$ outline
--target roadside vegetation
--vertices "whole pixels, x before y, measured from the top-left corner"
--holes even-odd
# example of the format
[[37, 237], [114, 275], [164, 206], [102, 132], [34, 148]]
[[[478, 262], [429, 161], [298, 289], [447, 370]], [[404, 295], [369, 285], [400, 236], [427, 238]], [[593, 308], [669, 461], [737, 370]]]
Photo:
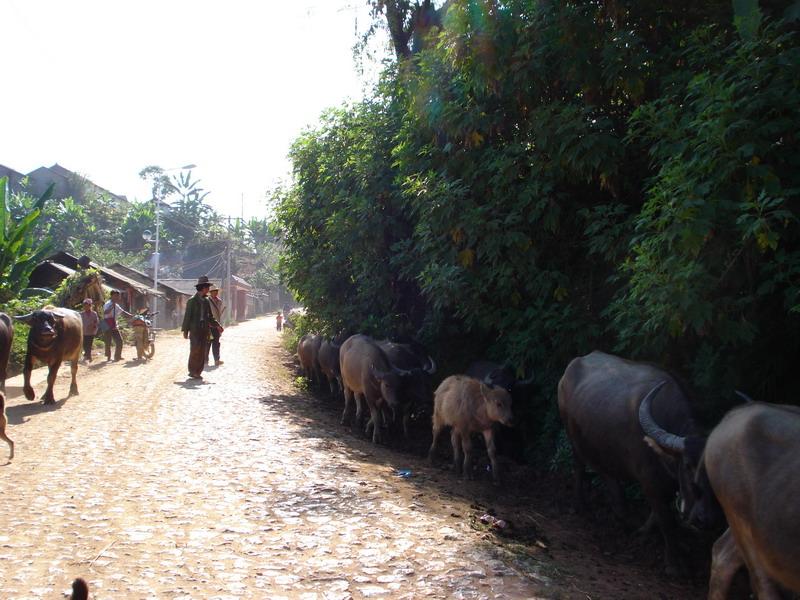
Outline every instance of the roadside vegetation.
[[397, 57], [386, 66], [371, 94], [360, 102], [332, 108], [292, 146], [294, 182], [278, 191], [275, 228], [283, 241], [280, 274], [309, 313], [298, 330], [417, 337], [435, 354], [442, 375], [460, 371], [473, 359], [486, 357], [515, 366], [520, 377], [535, 372], [540, 390], [531, 406], [515, 406], [531, 462], [565, 459], [555, 400], [557, 382], [571, 358], [599, 349], [664, 365], [682, 376], [693, 390], [700, 416], [709, 424], [735, 403], [734, 388], [763, 401], [798, 402], [791, 383], [800, 348], [800, 153], [800, 53], [797, 2], [714, 1], [705, 3], [476, 1], [394, 3], [374, 0], [375, 27], [388, 26]]

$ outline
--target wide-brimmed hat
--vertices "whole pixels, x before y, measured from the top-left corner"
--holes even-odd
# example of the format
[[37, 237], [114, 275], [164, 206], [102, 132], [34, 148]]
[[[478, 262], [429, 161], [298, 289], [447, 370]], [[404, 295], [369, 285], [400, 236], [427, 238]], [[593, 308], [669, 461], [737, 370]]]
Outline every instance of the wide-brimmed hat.
[[200, 276], [196, 285], [195, 286], [196, 289], [199, 290], [205, 287], [210, 287], [211, 285], [207, 276], [203, 275], [205, 276]]
[[209, 292], [218, 291], [221, 289], [214, 284], [211, 284], [211, 286], [209, 290]]
[[90, 305], [93, 304], [93, 300], [90, 298], [86, 298], [81, 302], [84, 304]]

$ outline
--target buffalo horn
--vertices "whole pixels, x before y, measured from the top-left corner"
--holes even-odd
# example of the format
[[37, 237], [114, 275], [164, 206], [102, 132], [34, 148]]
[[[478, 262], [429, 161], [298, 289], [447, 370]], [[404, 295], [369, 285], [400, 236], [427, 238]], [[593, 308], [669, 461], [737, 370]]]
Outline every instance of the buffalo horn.
[[747, 395], [742, 392], [738, 390], [734, 390], [734, 393], [746, 403], [749, 404], [753, 404], [755, 401]]
[[535, 373], [532, 372], [530, 376], [527, 379], [523, 380], [517, 381], [516, 385], [519, 386], [526, 386], [531, 385], [534, 381], [535, 377]]
[[392, 365], [392, 368], [394, 372], [398, 375], [402, 377], [405, 376], [409, 376], [413, 374], [414, 374], [414, 370], [405, 370]]
[[486, 375], [482, 381], [483, 385], [484, 384], [491, 389], [495, 386], [495, 381], [492, 375], [493, 375], [494, 371], [492, 371]]
[[15, 319], [24, 323], [28, 324], [32, 318], [33, 314], [34, 313], [28, 313], [28, 314], [20, 316], [14, 316]]
[[429, 375], [433, 375], [436, 371], [436, 364], [433, 358], [429, 354], [427, 358], [428, 364], [422, 369]]
[[679, 452], [684, 452], [685, 440], [683, 437], [667, 432], [656, 423], [651, 414], [651, 402], [658, 392], [667, 382], [662, 380], [655, 387], [650, 390], [641, 403], [639, 409], [639, 420], [642, 427], [643, 431], [659, 445], [663, 448]]

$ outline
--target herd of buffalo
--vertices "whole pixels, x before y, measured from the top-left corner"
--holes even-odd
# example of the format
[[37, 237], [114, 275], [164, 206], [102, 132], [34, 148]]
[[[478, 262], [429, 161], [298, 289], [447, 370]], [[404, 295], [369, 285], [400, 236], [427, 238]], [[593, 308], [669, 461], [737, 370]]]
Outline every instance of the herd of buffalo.
[[[736, 571], [746, 566], [754, 594], [760, 599], [778, 599], [790, 592], [800, 593], [800, 407], [756, 402], [738, 392], [744, 403], [729, 412], [708, 436], [703, 434], [694, 421], [689, 396], [677, 378], [662, 368], [596, 351], [570, 361], [558, 385], [558, 409], [573, 450], [576, 509], [585, 504], [585, 470], [589, 466], [609, 484], [615, 512], [623, 511], [623, 482], [637, 481], [652, 511], [642, 530], [657, 526], [664, 538], [666, 570], [674, 573], [682, 568], [676, 541], [678, 523], [671, 508], [677, 495], [680, 518], [690, 526], [706, 529], [728, 527], [713, 546], [708, 598], [721, 600], [727, 597]], [[402, 423], [403, 434], [407, 437], [410, 416], [433, 403], [431, 461], [443, 428], [450, 427], [455, 472], [471, 477], [473, 433], [483, 435], [495, 483], [499, 479], [493, 423], [512, 426], [512, 398], [523, 398], [533, 379], [518, 381], [508, 368], [484, 360], [472, 364], [465, 374], [447, 376], [431, 394], [431, 378], [437, 365], [420, 344], [380, 341], [361, 334], [331, 340], [308, 333], [299, 340], [297, 354], [303, 374], [318, 385], [329, 385], [331, 393], [344, 395], [343, 424], [361, 425], [377, 444], [395, 423]]]

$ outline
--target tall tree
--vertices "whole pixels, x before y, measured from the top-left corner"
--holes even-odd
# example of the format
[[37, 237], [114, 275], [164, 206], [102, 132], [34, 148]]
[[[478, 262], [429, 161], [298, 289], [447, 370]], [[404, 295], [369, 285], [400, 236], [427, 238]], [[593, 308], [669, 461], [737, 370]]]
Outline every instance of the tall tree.
[[452, 0], [445, 1], [438, 9], [432, 0], [368, 0], [373, 18], [383, 18], [389, 31], [396, 58], [401, 59], [407, 58], [424, 47], [426, 37], [434, 27], [442, 27], [442, 18]]

